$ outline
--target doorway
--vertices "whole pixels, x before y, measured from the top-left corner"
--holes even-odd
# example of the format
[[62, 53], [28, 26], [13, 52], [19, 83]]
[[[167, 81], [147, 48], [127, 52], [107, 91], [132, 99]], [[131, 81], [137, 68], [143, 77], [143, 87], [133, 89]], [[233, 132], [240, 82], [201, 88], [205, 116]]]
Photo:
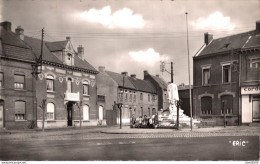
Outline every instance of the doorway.
[[72, 126], [72, 122], [73, 108], [73, 103], [72, 102], [68, 102], [67, 107], [67, 114], [68, 112], [67, 119], [67, 126]]
[[1, 99], [0, 102], [0, 129], [4, 127], [4, 103]]
[[260, 100], [253, 100], [252, 103], [253, 117], [253, 121], [260, 121]]

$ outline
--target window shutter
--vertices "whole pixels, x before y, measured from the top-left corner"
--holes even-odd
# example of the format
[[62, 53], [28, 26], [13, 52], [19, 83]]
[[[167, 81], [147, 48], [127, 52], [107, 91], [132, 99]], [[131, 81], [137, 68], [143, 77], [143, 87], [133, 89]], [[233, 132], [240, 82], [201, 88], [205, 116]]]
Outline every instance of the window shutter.
[[23, 101], [16, 101], [15, 104], [15, 114], [25, 114], [25, 102]]

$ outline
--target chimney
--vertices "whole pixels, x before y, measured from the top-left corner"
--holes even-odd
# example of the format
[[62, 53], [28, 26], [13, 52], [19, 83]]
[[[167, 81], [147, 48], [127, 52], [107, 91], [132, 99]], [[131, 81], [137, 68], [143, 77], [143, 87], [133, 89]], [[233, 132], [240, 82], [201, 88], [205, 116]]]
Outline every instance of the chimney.
[[105, 71], [105, 66], [99, 66], [98, 68], [99, 72], [104, 73]]
[[144, 76], [149, 74], [147, 70], [144, 70]]
[[157, 75], [155, 76], [159, 78], [160, 77], [158, 73]]
[[84, 57], [84, 47], [81, 46], [83, 45], [79, 45], [79, 47], [77, 48], [79, 59], [80, 57], [83, 61]]
[[256, 22], [256, 34], [260, 34], [260, 20], [259, 20], [257, 21]]
[[69, 35], [68, 37], [67, 35], [66, 40], [68, 40], [69, 42], [70, 38]]
[[128, 76], [128, 72], [122, 72], [121, 74], [125, 76]]
[[15, 32], [20, 39], [23, 40], [24, 40], [24, 29], [20, 27], [22, 26], [18, 26], [15, 30]]
[[10, 31], [11, 31], [11, 22], [5, 21], [6, 22], [1, 22], [0, 24], [5, 30]]
[[130, 75], [132, 78], [136, 78], [136, 74], [132, 74]]
[[207, 46], [213, 39], [213, 34], [205, 33], [204, 34], [204, 41]]

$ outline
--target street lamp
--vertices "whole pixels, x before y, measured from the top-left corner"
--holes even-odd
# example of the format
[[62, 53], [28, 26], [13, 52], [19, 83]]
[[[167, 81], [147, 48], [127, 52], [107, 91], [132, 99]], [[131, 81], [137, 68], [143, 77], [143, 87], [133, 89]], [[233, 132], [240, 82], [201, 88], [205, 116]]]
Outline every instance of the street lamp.
[[187, 18], [188, 12], [184, 13], [186, 14], [186, 23], [187, 37], [187, 44], [188, 58], [188, 68], [189, 82], [189, 93], [190, 97], [189, 95], [190, 99], [190, 122], [191, 132], [192, 130], [192, 102], [191, 89], [190, 74], [190, 59], [189, 55], [190, 57], [189, 52], [189, 44], [188, 29]]
[[123, 104], [122, 103], [118, 103], [117, 105], [120, 111], [120, 129], [122, 129], [122, 108]]

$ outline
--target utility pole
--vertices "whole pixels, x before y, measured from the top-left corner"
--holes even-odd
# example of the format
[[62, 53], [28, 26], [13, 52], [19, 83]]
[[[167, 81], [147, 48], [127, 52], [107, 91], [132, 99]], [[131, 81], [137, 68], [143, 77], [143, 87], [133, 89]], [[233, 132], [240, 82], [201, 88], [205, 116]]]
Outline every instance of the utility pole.
[[174, 82], [173, 77], [173, 62], [171, 62], [171, 83], [173, 83]]
[[188, 27], [187, 18], [188, 12], [184, 13], [186, 14], [186, 23], [187, 37], [187, 43], [188, 57], [188, 68], [189, 82], [189, 93], [190, 97], [189, 95], [190, 99], [190, 122], [191, 132], [192, 130], [192, 102], [191, 89], [190, 74], [190, 62], [189, 47], [189, 42], [188, 31]]

